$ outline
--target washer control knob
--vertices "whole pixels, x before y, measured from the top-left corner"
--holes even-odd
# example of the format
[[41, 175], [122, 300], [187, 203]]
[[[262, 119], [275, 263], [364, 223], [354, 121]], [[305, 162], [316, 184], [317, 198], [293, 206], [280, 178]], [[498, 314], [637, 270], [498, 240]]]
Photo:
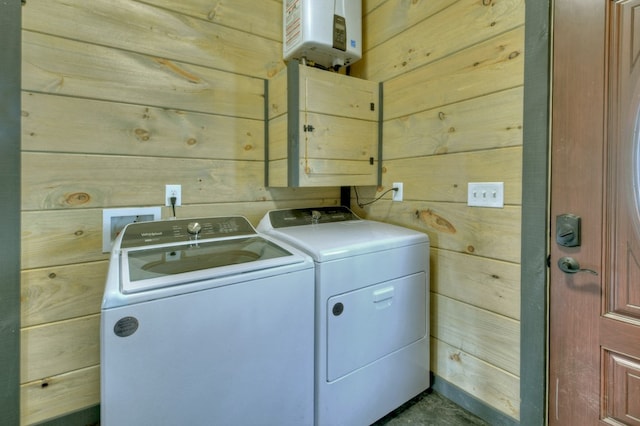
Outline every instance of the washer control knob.
[[200, 224], [197, 222], [191, 222], [187, 224], [187, 230], [190, 234], [194, 234], [195, 235], [199, 234], [202, 228]]

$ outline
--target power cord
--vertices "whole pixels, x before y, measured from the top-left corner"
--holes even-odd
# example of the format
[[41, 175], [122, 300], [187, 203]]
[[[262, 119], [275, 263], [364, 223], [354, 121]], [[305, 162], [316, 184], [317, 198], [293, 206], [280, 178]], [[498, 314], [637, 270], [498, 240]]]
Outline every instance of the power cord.
[[170, 196], [170, 201], [172, 209], [173, 215], [173, 217], [176, 217], [176, 213], [175, 206], [177, 201], [177, 197], [173, 196], [171, 198]]
[[360, 203], [357, 187], [354, 186], [354, 190], [356, 195], [356, 202], [359, 207], [362, 208], [367, 205], [373, 204], [375, 202], [381, 199], [383, 196], [392, 191], [398, 191], [398, 188], [391, 188], [388, 190], [384, 192], [378, 197], [371, 201], [364, 203]]

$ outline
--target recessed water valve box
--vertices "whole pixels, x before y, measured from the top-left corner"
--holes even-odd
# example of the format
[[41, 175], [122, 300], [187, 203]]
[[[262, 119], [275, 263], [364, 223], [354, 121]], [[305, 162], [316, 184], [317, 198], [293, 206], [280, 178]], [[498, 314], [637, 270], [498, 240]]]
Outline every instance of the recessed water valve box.
[[362, 6], [360, 0], [284, 0], [283, 5], [283, 56], [285, 61], [292, 59], [311, 61], [324, 67], [337, 69], [343, 66], [352, 64], [362, 57]]
[[109, 252], [115, 239], [127, 224], [136, 222], [153, 221], [161, 220], [161, 207], [134, 207], [132, 208], [121, 208], [107, 209], [103, 210], [103, 242], [102, 249], [103, 253]]

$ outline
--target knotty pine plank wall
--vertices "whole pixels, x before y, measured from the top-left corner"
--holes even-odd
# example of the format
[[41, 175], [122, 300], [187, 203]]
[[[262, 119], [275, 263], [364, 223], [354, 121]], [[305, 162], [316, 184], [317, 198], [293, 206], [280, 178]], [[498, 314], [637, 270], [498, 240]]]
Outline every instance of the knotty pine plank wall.
[[[436, 375], [514, 419], [519, 419], [519, 386], [520, 250], [524, 33], [525, 0], [363, 0], [364, 58], [352, 67], [352, 75], [384, 82], [383, 165], [383, 188], [359, 191], [362, 198], [374, 197], [396, 182], [404, 182], [404, 202], [381, 201], [359, 211], [369, 218], [393, 223], [426, 232], [431, 238], [432, 369]], [[466, 207], [467, 182], [504, 181], [505, 205], [503, 209]]]
[[[161, 205], [164, 199], [164, 184], [182, 184], [183, 207], [178, 208], [178, 217], [242, 214], [255, 224], [271, 208], [338, 204], [339, 189], [268, 189], [264, 187], [264, 81], [284, 67], [281, 57], [282, 2], [278, 0], [235, 0], [230, 2], [203, 0], [27, 0], [23, 7], [22, 262], [21, 424], [31, 424], [99, 404], [99, 314], [108, 256], [101, 252], [101, 221], [103, 208]], [[171, 216], [168, 208], [163, 208], [163, 217]]]

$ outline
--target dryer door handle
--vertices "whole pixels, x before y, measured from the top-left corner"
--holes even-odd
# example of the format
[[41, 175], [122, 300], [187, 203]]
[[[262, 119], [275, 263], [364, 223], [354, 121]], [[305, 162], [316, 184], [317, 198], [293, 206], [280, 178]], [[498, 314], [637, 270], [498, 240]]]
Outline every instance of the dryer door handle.
[[375, 290], [373, 293], [373, 301], [374, 303], [378, 303], [393, 298], [395, 290], [393, 286], [389, 286], [381, 289]]

